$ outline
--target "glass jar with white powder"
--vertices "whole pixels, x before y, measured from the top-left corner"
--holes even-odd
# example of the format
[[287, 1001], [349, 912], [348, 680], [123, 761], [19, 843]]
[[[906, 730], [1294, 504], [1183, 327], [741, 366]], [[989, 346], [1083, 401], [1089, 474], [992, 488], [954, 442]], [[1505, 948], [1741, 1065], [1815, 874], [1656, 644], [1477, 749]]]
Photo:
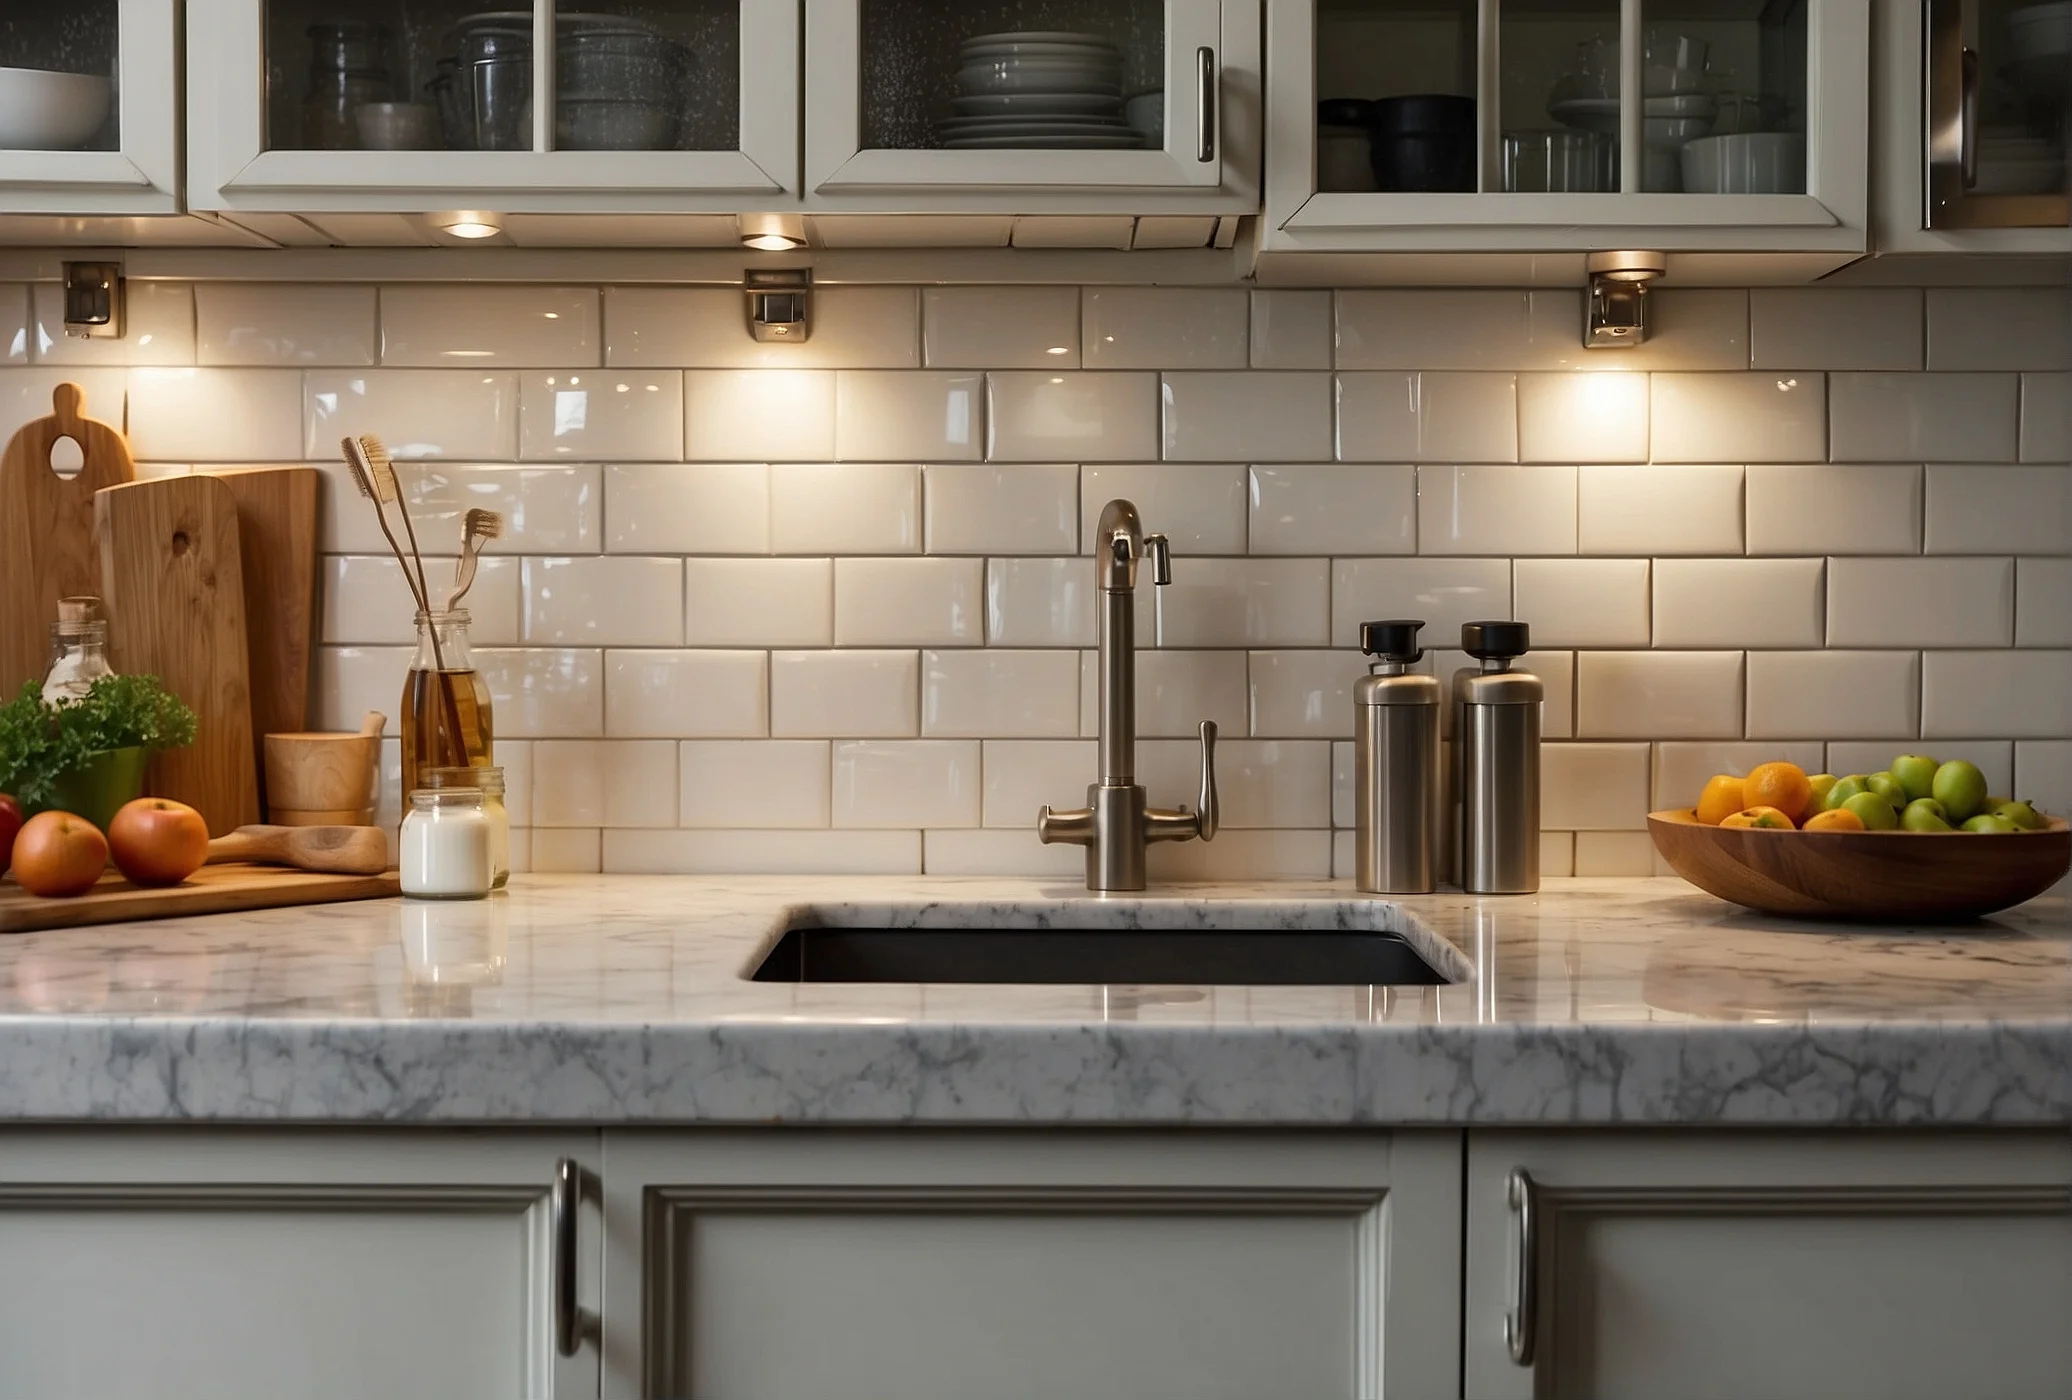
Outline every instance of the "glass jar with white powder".
[[507, 885], [510, 875], [511, 823], [505, 800], [506, 787], [504, 769], [494, 766], [434, 767], [421, 770], [420, 781], [424, 789], [439, 790], [479, 788], [483, 795], [483, 809], [491, 824], [492, 888], [499, 889]]
[[442, 899], [475, 899], [487, 897], [494, 883], [493, 824], [485, 808], [485, 795], [480, 788], [419, 789], [410, 794], [411, 809], [403, 819], [400, 836], [400, 876], [403, 893], [414, 898]]

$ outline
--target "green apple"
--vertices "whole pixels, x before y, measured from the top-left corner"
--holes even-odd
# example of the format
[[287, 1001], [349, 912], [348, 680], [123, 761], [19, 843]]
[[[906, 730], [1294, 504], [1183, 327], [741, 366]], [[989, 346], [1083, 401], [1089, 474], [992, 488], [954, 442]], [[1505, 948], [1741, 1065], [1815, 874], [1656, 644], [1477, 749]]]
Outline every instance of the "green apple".
[[2008, 801], [1992, 805], [1989, 810], [1992, 814], [2008, 821], [2023, 830], [2041, 830], [2047, 825], [2047, 819], [2027, 801]]
[[1867, 830], [1892, 830], [1898, 825], [1897, 814], [1888, 800], [1875, 792], [1865, 791], [1848, 798], [1842, 805], [1857, 815]]
[[1808, 815], [1825, 809], [1825, 799], [1828, 792], [1838, 781], [1835, 775], [1824, 773], [1809, 775], [1808, 781], [1812, 795], [1807, 808]]
[[1902, 786], [1910, 802], [1930, 797], [1935, 773], [1940, 765], [1936, 758], [1920, 755], [1902, 755], [1893, 761], [1889, 770]]
[[1905, 830], [1919, 832], [1949, 832], [1953, 829], [1941, 804], [1929, 797], [1911, 801], [1901, 814], [1901, 825]]
[[1848, 799], [1866, 791], [1865, 780], [1861, 775], [1852, 775], [1837, 779], [1820, 798], [1821, 810], [1834, 810], [1843, 806]]
[[1962, 824], [1962, 831], [1977, 834], [2012, 834], [2021, 830], [2014, 823], [2000, 816], [1988, 814], [1982, 814], [1971, 817]]
[[1897, 776], [1889, 772], [1880, 772], [1869, 776], [1866, 780], [1866, 788], [1885, 798], [1896, 811], [1904, 809], [1913, 796]]
[[1967, 761], [1954, 760], [1938, 766], [1932, 785], [1932, 796], [1944, 806], [1951, 821], [1962, 824], [1981, 811], [1987, 794], [1986, 781], [1977, 766]]

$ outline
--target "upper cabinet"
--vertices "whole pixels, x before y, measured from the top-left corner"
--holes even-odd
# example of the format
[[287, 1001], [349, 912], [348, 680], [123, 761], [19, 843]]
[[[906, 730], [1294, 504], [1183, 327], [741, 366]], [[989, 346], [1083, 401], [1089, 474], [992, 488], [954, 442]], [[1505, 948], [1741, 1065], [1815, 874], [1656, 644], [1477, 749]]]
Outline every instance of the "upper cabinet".
[[189, 204], [196, 209], [264, 211], [419, 211], [477, 204], [500, 211], [732, 210], [795, 202], [798, 188], [798, 6], [785, 0], [599, 0], [609, 14], [538, 0], [527, 10], [480, 11], [481, 0], [189, 0]]
[[0, 29], [0, 212], [81, 215], [169, 213], [177, 210], [177, 42], [173, 5], [167, 0], [66, 0], [55, 4], [14, 6]]
[[1497, 251], [1543, 253], [1636, 247], [1675, 253], [1789, 252], [1833, 255], [1837, 263], [1866, 249], [1871, 15], [1867, 0], [1273, 0], [1268, 9], [1268, 186], [1263, 251]]

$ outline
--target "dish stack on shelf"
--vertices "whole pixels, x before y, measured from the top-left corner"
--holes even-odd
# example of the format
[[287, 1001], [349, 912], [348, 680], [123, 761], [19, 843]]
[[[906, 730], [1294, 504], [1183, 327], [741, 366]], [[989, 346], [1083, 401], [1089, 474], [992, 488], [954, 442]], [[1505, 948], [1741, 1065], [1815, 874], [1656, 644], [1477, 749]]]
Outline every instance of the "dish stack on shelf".
[[1123, 57], [1115, 44], [1094, 34], [1065, 32], [1019, 32], [976, 36], [960, 45], [951, 116], [936, 122], [937, 135], [946, 149], [1050, 149], [1095, 150], [1143, 148], [1146, 138], [1125, 121], [1122, 97]]

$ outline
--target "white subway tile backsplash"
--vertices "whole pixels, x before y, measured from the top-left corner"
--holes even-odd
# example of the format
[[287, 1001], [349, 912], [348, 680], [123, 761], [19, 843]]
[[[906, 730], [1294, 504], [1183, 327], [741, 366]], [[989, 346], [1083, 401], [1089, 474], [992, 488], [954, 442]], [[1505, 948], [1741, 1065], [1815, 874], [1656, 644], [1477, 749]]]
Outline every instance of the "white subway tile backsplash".
[[828, 559], [727, 559], [693, 558], [683, 561], [685, 588], [683, 642], [692, 647], [827, 646], [833, 642], [833, 562]]
[[2063, 371], [2072, 368], [2072, 322], [2068, 322], [2068, 300], [2063, 286], [2022, 288], [1933, 288], [1926, 290], [1927, 368], [1933, 371]]
[[678, 823], [678, 756], [676, 743], [665, 740], [605, 742], [602, 762], [604, 825], [616, 828], [647, 827], [675, 827]]
[[1776, 761], [1795, 763], [1808, 773], [1845, 770], [1829, 769], [1823, 745], [1818, 739], [1789, 742], [1759, 741], [1706, 743], [1673, 741], [1656, 744], [1651, 806], [1657, 810], [1695, 807], [1707, 780], [1716, 773], [1741, 777], [1758, 764]]
[[572, 829], [566, 830], [538, 829], [529, 834], [529, 868], [532, 873], [553, 874], [595, 874], [603, 870], [601, 843], [602, 832], [595, 829]]
[[1651, 839], [1645, 832], [1586, 832], [1575, 832], [1574, 873], [1577, 878], [1610, 878], [1645, 877], [1654, 873], [1654, 854]]
[[918, 654], [910, 650], [879, 651], [847, 650], [843, 651], [775, 651], [769, 657], [769, 732], [776, 737], [906, 738], [919, 734]]
[[1334, 650], [1260, 650], [1249, 654], [1250, 732], [1259, 737], [1338, 738], [1353, 733], [1352, 687], [1366, 672], [1366, 658], [1356, 650], [1343, 648]]
[[1831, 458], [1842, 462], [2012, 462], [2018, 458], [2019, 378], [2012, 374], [1932, 373], [1838, 373], [1830, 376]]
[[524, 560], [523, 640], [530, 645], [665, 647], [681, 645], [684, 634], [683, 562], [677, 559], [628, 556], [591, 556], [587, 557], [531, 557]]
[[1182, 647], [1323, 645], [1329, 640], [1330, 563], [1323, 559], [1245, 559], [1175, 558], [1170, 586], [1154, 587], [1141, 575], [1136, 598], [1139, 645]]
[[2072, 739], [2038, 741], [2019, 741], [2014, 746], [2014, 775], [2011, 796], [2015, 795], [2055, 814], [2072, 813]]
[[1923, 654], [1921, 731], [1923, 738], [1970, 737], [2057, 739], [2065, 737], [2068, 716], [2072, 716], [2072, 650], [1930, 651]]
[[389, 367], [470, 368], [481, 366], [544, 368], [594, 367], [602, 363], [600, 294], [596, 288], [540, 285], [408, 284], [381, 287], [379, 296], [381, 363]]
[[1743, 468], [1736, 466], [1634, 466], [1608, 465], [1578, 467], [1578, 550], [1589, 555], [1673, 555], [1740, 554], [1743, 548]]
[[1160, 388], [1158, 375], [1151, 372], [995, 372], [988, 374], [988, 402], [985, 418], [988, 460], [1040, 462], [1144, 461], [1158, 458], [1160, 446]]
[[974, 286], [927, 288], [922, 290], [923, 330], [926, 363], [932, 368], [997, 369], [1080, 369], [1081, 292], [1075, 287]]
[[1644, 831], [1649, 807], [1650, 746], [1645, 743], [1553, 743], [1544, 745], [1541, 754], [1541, 824], [1545, 829], [1584, 831]]
[[1656, 646], [1691, 648], [1720, 647], [1816, 648], [1823, 644], [1824, 592], [1824, 560], [1817, 559], [1659, 559], [1653, 566], [1653, 632]]
[[975, 740], [930, 740], [908, 741], [848, 740], [832, 745], [832, 817], [835, 828], [977, 827], [981, 822], [981, 744]]
[[[988, 827], [1020, 829], [1033, 844], [1036, 814], [1042, 805], [1066, 808], [1082, 805], [1083, 793], [1082, 775], [1090, 782], [1096, 774], [1096, 743], [1092, 740], [988, 740], [983, 743], [983, 824]], [[1079, 848], [1071, 846], [1074, 865], [1084, 858]]]
[[1545, 647], [1645, 647], [1651, 644], [1649, 562], [1645, 559], [1518, 559], [1514, 565], [1515, 606], [1511, 616], [1530, 625], [1532, 643]]
[[[414, 645], [416, 637], [413, 596], [394, 557], [386, 553], [373, 556], [326, 556], [320, 563], [321, 610], [319, 636], [324, 643]], [[493, 556], [480, 559], [477, 576], [462, 605], [470, 616], [469, 639], [473, 646], [510, 646], [522, 641], [521, 570], [519, 559]], [[425, 557], [425, 570], [434, 591], [441, 594], [451, 581], [454, 559]]]
[[[616, 746], [600, 741], [543, 740], [534, 744], [532, 822], [535, 828], [598, 828], [603, 824], [607, 790], [606, 753]], [[670, 822], [640, 825], [674, 825]]]
[[1913, 651], [1831, 651], [1751, 652], [1747, 655], [1748, 694], [1747, 737], [1751, 739], [1807, 739], [1851, 735], [1861, 738], [1905, 740], [1919, 735], [1921, 656]]
[[1328, 370], [1333, 364], [1332, 294], [1328, 291], [1261, 289], [1250, 292], [1250, 367], [1263, 370]]
[[377, 361], [376, 287], [366, 285], [206, 282], [194, 284], [196, 363], [206, 366], [370, 366]]
[[1827, 459], [1827, 376], [1821, 372], [1696, 374], [1664, 373], [1650, 375], [1651, 459], [1661, 463], [1808, 462]]
[[837, 646], [978, 646], [983, 644], [983, 560], [952, 558], [845, 558], [834, 561], [835, 639]]
[[1096, 644], [1095, 590], [1091, 567], [1080, 557], [1061, 558], [992, 558], [986, 564], [986, 636], [992, 645], [1088, 647]]
[[[519, 377], [509, 372], [442, 370], [312, 370], [301, 376], [303, 433], [302, 456], [318, 461], [336, 458], [342, 435], [377, 436], [398, 461], [431, 458], [466, 461], [512, 462], [518, 459]], [[211, 375], [275, 375], [285, 382], [297, 378], [291, 371], [199, 371]], [[207, 460], [254, 459], [251, 453]], [[287, 455], [267, 452], [260, 460]]]
[[2072, 470], [2044, 467], [1931, 466], [1927, 467], [1925, 550], [1931, 554], [2072, 554]]
[[1327, 879], [1332, 875], [1332, 833], [1327, 829], [1311, 830], [1237, 830], [1220, 833], [1215, 842], [1162, 843], [1147, 851], [1147, 871], [1153, 881], [1203, 881]]
[[1834, 370], [1857, 371], [1918, 370], [1924, 366], [1924, 316], [1922, 291], [1910, 288], [1813, 288], [1759, 288], [1749, 291], [1751, 368], [1759, 370]]
[[1576, 665], [1576, 735], [1588, 739], [1723, 739], [1743, 737], [1743, 655], [1737, 652], [1669, 651], [1637, 652], [1579, 652]]
[[684, 830], [667, 832], [635, 829], [604, 832], [603, 868], [614, 873], [696, 875], [717, 873], [874, 875], [921, 874], [921, 833], [917, 831]]
[[1543, 879], [1572, 877], [1575, 873], [1575, 847], [1576, 837], [1575, 833], [1542, 831], [1540, 842], [1540, 874]]
[[1607, 371], [1594, 373], [1532, 373], [1518, 376], [1519, 460], [1530, 463], [1645, 462], [1649, 457], [1648, 376], [1633, 372]]
[[845, 370], [836, 372], [836, 458], [846, 461], [977, 461], [983, 454], [984, 376], [975, 373]]
[[[129, 437], [132, 453], [137, 459], [188, 463], [289, 461], [300, 457], [301, 375], [293, 370], [245, 369], [141, 368], [129, 371]], [[115, 405], [88, 399], [87, 414], [107, 419]], [[338, 434], [332, 434], [326, 456], [336, 455]], [[402, 456], [393, 439], [384, 439], [396, 455]], [[350, 432], [379, 432], [373, 428], [346, 428]]]
[[322, 646], [315, 649], [314, 662], [317, 701], [315, 729], [357, 731], [368, 709], [396, 715], [415, 647], [409, 646]]
[[1333, 390], [1332, 377], [1322, 372], [1170, 372], [1163, 376], [1164, 455], [1168, 460], [1253, 462], [1314, 461], [1331, 457], [1330, 407]]
[[1247, 292], [1239, 288], [1133, 287], [1087, 287], [1082, 302], [1082, 364], [1089, 369], [1239, 370], [1248, 364], [1250, 331]]
[[520, 377], [520, 457], [540, 461], [563, 460], [678, 461], [684, 454], [683, 376], [676, 371], [588, 370], [523, 373]]
[[1337, 458], [1349, 462], [1387, 462], [1512, 463], [1518, 461], [1516, 375], [1460, 372], [1338, 374], [1337, 381]]
[[1501, 559], [1340, 559], [1334, 561], [1331, 641], [1337, 646], [1356, 646], [1361, 621], [1399, 617], [1421, 617], [1427, 624], [1423, 635], [1429, 648], [1456, 642], [1462, 622], [1511, 617], [1512, 592], [1509, 561]]
[[1418, 468], [1419, 548], [1426, 555], [1521, 555], [1574, 554], [1577, 544], [1577, 469], [1560, 466], [1425, 466]]
[[[494, 742], [494, 755], [497, 765], [503, 770], [506, 786], [505, 805], [514, 828], [526, 828], [532, 825], [533, 755], [534, 741], [510, 740], [499, 734]], [[400, 748], [397, 757], [398, 781], [400, 785]]]
[[769, 734], [770, 698], [767, 653], [747, 650], [611, 650], [605, 654], [603, 733], [613, 738], [748, 738]]
[[0, 284], [0, 366], [23, 366], [29, 362], [32, 342], [29, 286], [20, 284]]
[[684, 458], [693, 461], [827, 461], [835, 458], [835, 373], [824, 369], [736, 370], [687, 370], [683, 376]]
[[[1225, 829], [1293, 828], [1323, 828], [1331, 826], [1331, 743], [1324, 741], [1251, 740], [1242, 738], [1219, 739], [1216, 756], [1221, 823]], [[1196, 805], [1200, 758], [1199, 741], [1158, 740], [1139, 745], [1138, 776], [1154, 806]]]
[[64, 289], [58, 282], [32, 284], [35, 354], [36, 363], [51, 366], [192, 366], [197, 364], [195, 293], [193, 283], [125, 279], [124, 331], [120, 337], [74, 338], [65, 332]]
[[2025, 557], [2016, 561], [2014, 614], [2016, 646], [2072, 647], [2072, 558]]
[[2072, 459], [2072, 373], [2028, 373], [2022, 375], [2019, 438], [2019, 460], [2025, 463], [2065, 464]]
[[922, 475], [918, 466], [890, 464], [779, 464], [769, 467], [770, 548], [778, 554], [911, 554], [921, 546]]
[[927, 552], [941, 554], [1072, 554], [1079, 544], [1079, 469], [1071, 465], [1018, 464], [1005, 466], [973, 465], [930, 465], [924, 469], [925, 540]]
[[[484, 558], [527, 552], [584, 553], [598, 550], [601, 512], [600, 470], [593, 466], [482, 466], [415, 461], [397, 463], [397, 476], [419, 538], [428, 553], [458, 551], [465, 510], [477, 507], [498, 511], [504, 518], [503, 534], [484, 548]], [[388, 551], [370, 504], [358, 495], [343, 465], [335, 460], [313, 464], [320, 474], [319, 546], [331, 553], [384, 554]]]
[[603, 468], [604, 549], [611, 553], [762, 554], [770, 551], [770, 468], [763, 464], [616, 464]]
[[1923, 527], [1923, 472], [1919, 466], [1883, 465], [1765, 465], [1746, 468], [1747, 549], [1750, 555], [1919, 554]]
[[1297, 466], [1254, 466], [1249, 473], [1249, 551], [1253, 554], [1389, 555], [1414, 553], [1417, 543], [1417, 468], [1406, 465], [1334, 464]]
[[976, 738], [995, 736], [1068, 739], [1079, 732], [1080, 662], [1076, 650], [984, 649], [922, 652], [921, 733], [930, 738]]
[[[1839, 558], [1829, 561], [1827, 646], [1893, 648], [2012, 645], [2016, 613], [2014, 560], [2003, 558]], [[2072, 607], [2065, 607], [2062, 614], [2072, 617]]]
[[[476, 666], [492, 696], [498, 741], [506, 737], [521, 739], [599, 737], [605, 733], [605, 677], [602, 653], [595, 649], [524, 648], [498, 649], [477, 647], [472, 651]], [[357, 723], [325, 727], [357, 728]]]
[[804, 343], [754, 340], [745, 330], [740, 288], [623, 286], [604, 288], [605, 364], [617, 367], [786, 370], [856, 368], [906, 369], [919, 367], [919, 298], [915, 288], [852, 286], [815, 288], [810, 335]]
[[[1237, 735], [1246, 732], [1247, 706], [1246, 654], [1238, 651], [1156, 650], [1139, 653], [1137, 679], [1137, 725], [1140, 738], [1194, 737], [1202, 720], [1214, 720], [1222, 733]], [[1082, 653], [1081, 733], [1088, 736], [1096, 734], [1092, 683], [1098, 672], [1092, 653]]]
[[1078, 494], [1080, 522], [1079, 549], [1091, 555], [1095, 548], [1096, 527], [1108, 501], [1119, 498], [1131, 501], [1138, 509], [1146, 531], [1166, 534], [1176, 557], [1195, 555], [1239, 555], [1247, 552], [1246, 471], [1238, 466], [1160, 464], [1088, 466], [1082, 469]]
[[953, 876], [1017, 876], [1064, 881], [1084, 876], [1085, 852], [1077, 846], [1038, 844], [1032, 832], [971, 829], [950, 829], [924, 831], [924, 870], [926, 874]]
[[825, 740], [684, 740], [679, 749], [678, 822], [685, 828], [820, 828], [830, 824], [830, 747]]
[[[1336, 295], [1336, 366], [1342, 370], [1475, 370], [1487, 368], [1543, 368], [1548, 349], [1537, 344], [1526, 292], [1513, 290], [1390, 289], [1386, 290], [1341, 290]], [[1582, 310], [1571, 293], [1564, 337], [1573, 345], [1578, 339]]]

